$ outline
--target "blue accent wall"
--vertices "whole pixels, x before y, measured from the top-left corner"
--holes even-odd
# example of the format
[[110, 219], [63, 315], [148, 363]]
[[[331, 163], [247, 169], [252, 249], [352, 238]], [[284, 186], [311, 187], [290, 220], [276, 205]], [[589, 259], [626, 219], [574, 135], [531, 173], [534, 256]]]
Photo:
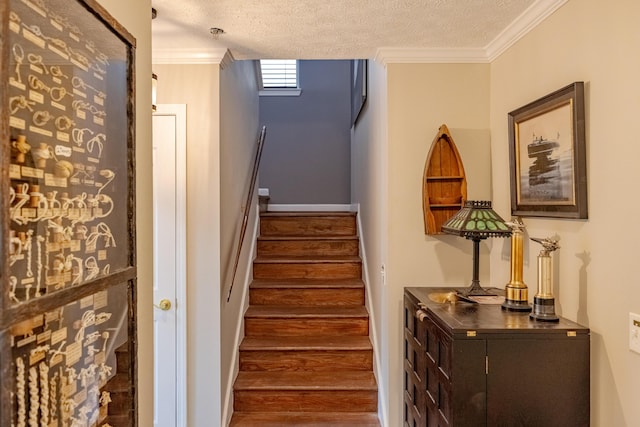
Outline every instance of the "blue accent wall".
[[259, 186], [270, 190], [270, 204], [350, 204], [350, 198], [351, 72], [351, 60], [307, 60], [299, 62], [299, 84], [302, 91], [300, 96], [261, 96], [259, 103], [260, 123], [268, 127], [259, 176]]

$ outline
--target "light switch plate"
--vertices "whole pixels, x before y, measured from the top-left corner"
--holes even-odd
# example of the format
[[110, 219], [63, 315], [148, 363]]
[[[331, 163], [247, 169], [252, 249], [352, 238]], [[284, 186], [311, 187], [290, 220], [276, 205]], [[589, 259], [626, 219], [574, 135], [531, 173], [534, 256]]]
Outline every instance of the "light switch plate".
[[629, 313], [629, 348], [630, 350], [640, 354], [640, 315], [633, 313]]

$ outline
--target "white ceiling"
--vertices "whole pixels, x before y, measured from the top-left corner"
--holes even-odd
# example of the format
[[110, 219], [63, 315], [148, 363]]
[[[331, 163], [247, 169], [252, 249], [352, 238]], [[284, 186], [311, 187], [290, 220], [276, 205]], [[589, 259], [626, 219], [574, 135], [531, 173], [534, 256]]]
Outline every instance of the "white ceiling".
[[[373, 58], [381, 48], [396, 49], [430, 50], [436, 52], [475, 52], [486, 59], [505, 45], [511, 44], [567, 0], [151, 0], [158, 13], [152, 25], [154, 59], [159, 57], [199, 55], [229, 49], [235, 59], [285, 58], [296, 59], [338, 59]], [[225, 32], [216, 39], [210, 35], [210, 27], [221, 27]]]

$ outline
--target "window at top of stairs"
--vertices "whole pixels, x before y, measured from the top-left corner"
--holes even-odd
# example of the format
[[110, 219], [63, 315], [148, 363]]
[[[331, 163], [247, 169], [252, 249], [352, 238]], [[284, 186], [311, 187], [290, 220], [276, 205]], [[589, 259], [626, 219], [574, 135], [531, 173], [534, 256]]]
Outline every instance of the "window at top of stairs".
[[287, 59], [268, 59], [264, 60], [260, 60], [260, 74], [262, 82], [261, 87], [260, 96], [299, 96], [301, 91], [299, 87], [298, 76], [298, 61]]

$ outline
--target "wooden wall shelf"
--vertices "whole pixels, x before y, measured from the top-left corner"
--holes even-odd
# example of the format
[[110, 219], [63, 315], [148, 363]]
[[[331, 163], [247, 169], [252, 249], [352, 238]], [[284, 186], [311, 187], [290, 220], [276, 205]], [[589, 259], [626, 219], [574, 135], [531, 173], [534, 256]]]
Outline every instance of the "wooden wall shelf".
[[467, 185], [465, 172], [461, 157], [446, 125], [442, 124], [432, 144], [425, 163], [422, 187], [423, 191], [423, 209], [425, 233], [429, 235], [442, 233], [441, 226], [463, 206], [467, 198]]

